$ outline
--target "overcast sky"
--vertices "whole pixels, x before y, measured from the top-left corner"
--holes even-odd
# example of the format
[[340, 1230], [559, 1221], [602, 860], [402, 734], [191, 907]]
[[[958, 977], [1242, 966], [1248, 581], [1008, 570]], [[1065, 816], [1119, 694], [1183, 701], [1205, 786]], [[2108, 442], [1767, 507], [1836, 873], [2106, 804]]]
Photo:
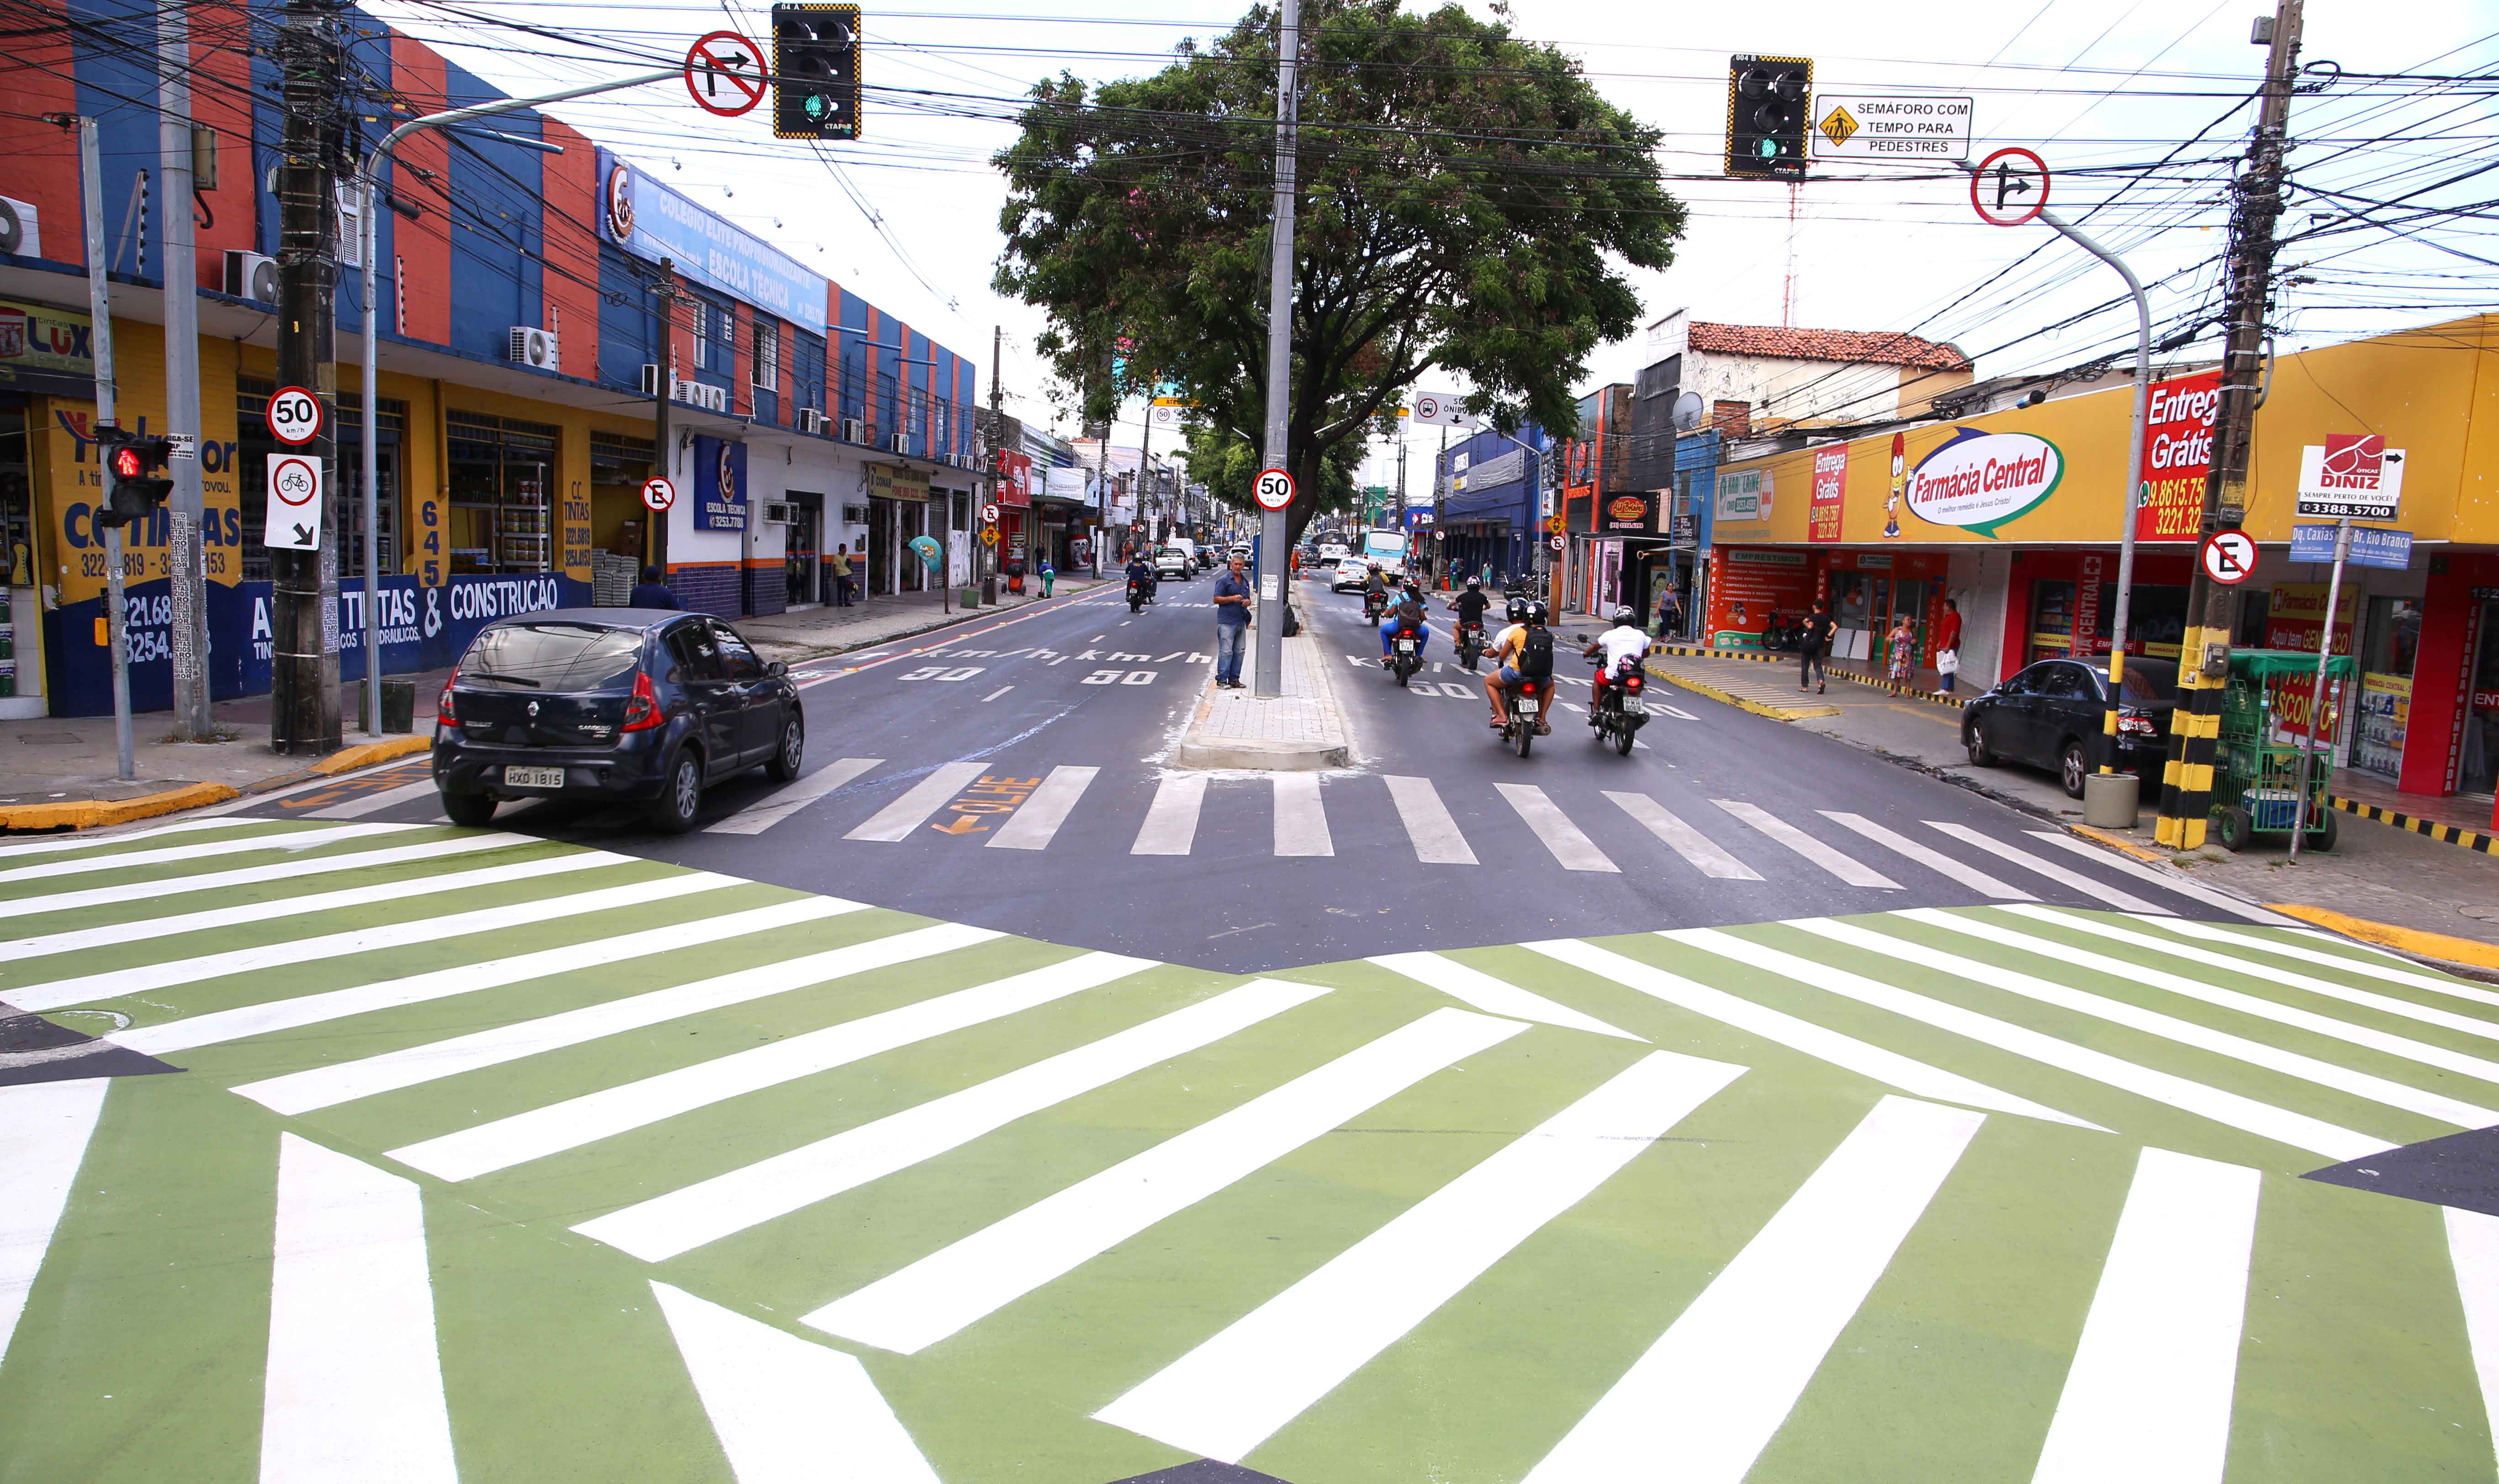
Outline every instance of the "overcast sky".
[[[2125, 190], [2088, 222], [2152, 286], [2156, 327], [2184, 322], [2214, 300], [2229, 159], [2243, 151], [2252, 108], [2215, 123], [2260, 80], [2265, 52], [2247, 39], [2261, 0], [1791, 0], [1777, 7], [1668, 7], [1515, 0], [1513, 30], [1574, 55], [1604, 94], [1666, 134], [1660, 162], [1692, 216], [1672, 268], [1634, 275], [1649, 318], [1684, 306], [1698, 319], [1777, 325], [1790, 293], [1799, 326], [1921, 332], [1978, 355], [1981, 377], [2061, 367], [2131, 341], [2131, 314], [2102, 313], [2062, 332], [2039, 332], [2120, 293], [2117, 275], [2037, 226], [2002, 230], [1978, 223], [1960, 180], [1832, 179], [1874, 171], [1819, 161], [1791, 212], [1786, 185], [1717, 179], [1730, 52], [1812, 56], [1818, 92], [1971, 97], [1978, 154], [2007, 144], [2038, 149], [2056, 172], [2055, 205], [2074, 218]], [[991, 293], [1003, 185], [986, 159], [1011, 136], [997, 107], [1061, 68], [1094, 80], [1135, 76], [1163, 65], [1181, 39], [1218, 34], [1239, 13], [1228, 0], [1047, 0], [1011, 16], [982, 9], [987, 0], [923, 0], [910, 12], [868, 5], [866, 140], [820, 146], [771, 138], [766, 110], [733, 121], [699, 113], [673, 83], [552, 109], [588, 134], [982, 365], [985, 398], [992, 327], [1003, 327], [1009, 411], [1049, 424], [1043, 368], [1028, 350], [1040, 314]], [[765, 5], [525, 0], [377, 0], [376, 10], [511, 92], [540, 91], [678, 55], [698, 33], [728, 26], [763, 39]], [[2299, 182], [2384, 202], [2499, 156], [2499, 112], [2488, 85], [2350, 81], [2293, 102], [2294, 174]], [[2286, 250], [2285, 262], [2317, 262], [2286, 301], [2289, 342], [2340, 339], [2491, 306], [2499, 240], [2479, 218], [2323, 236]], [[2311, 0], [2303, 56], [2355, 74], [2454, 75], [2499, 64], [2499, 5], [2490, 0]], [[1645, 358], [1638, 334], [1594, 355], [1581, 388], [1631, 379]], [[2320, 227], [2353, 202], [2296, 197], [2286, 233]], [[2487, 176], [2419, 198], [2424, 203], [2485, 201]], [[471, 23], [458, 11], [560, 32], [563, 41]], [[1394, 453], [1380, 449], [1371, 477], [1387, 479]], [[1119, 440], [1136, 440], [1135, 407]], [[1423, 390], [1464, 390], [1433, 376]], [[1985, 290], [1985, 279], [2036, 253]]]

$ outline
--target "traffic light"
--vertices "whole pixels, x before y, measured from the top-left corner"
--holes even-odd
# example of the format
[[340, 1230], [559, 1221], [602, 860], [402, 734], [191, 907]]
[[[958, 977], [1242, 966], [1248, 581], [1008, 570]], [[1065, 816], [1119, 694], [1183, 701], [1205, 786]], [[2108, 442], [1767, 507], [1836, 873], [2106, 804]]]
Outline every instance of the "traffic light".
[[165, 468], [171, 457], [171, 441], [163, 438], [142, 440], [119, 429], [99, 429], [98, 438], [106, 473], [106, 500], [93, 521], [98, 528], [121, 526], [144, 518], [170, 496], [174, 481], [169, 477], [151, 475], [151, 470]]
[[845, 4], [787, 3], [772, 6], [774, 133], [778, 138], [854, 140], [860, 137], [860, 6]]
[[1812, 61], [1804, 58], [1736, 54], [1730, 58], [1729, 79], [1726, 175], [1741, 177], [1801, 179], [1805, 174], [1809, 102], [1812, 88]]

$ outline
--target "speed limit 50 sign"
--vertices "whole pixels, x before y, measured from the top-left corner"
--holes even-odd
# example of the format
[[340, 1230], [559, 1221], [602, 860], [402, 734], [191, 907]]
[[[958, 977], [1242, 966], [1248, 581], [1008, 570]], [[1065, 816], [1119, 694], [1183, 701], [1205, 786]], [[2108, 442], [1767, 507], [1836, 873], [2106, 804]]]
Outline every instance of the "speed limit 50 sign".
[[1277, 467], [1260, 470], [1253, 484], [1253, 497], [1262, 508], [1269, 511], [1282, 511], [1291, 504], [1295, 494], [1295, 484], [1289, 472]]

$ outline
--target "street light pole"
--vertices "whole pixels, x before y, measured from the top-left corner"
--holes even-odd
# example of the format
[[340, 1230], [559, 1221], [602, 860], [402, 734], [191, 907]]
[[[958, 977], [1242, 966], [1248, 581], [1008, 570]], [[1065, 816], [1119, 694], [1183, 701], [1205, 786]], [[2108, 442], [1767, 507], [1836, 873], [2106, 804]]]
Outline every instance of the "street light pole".
[[[1271, 256], [1264, 467], [1289, 469], [1288, 445], [1297, 152], [1299, 0], [1282, 0], [1277, 114], [1277, 146]], [[1252, 695], [1269, 699], [1282, 694], [1282, 631], [1286, 595], [1288, 507], [1262, 512]]]

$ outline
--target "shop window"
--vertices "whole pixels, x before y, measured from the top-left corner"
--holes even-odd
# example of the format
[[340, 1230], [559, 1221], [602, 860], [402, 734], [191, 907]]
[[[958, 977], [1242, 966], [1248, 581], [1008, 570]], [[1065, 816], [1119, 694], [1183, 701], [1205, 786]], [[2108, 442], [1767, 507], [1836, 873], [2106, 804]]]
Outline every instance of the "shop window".
[[622, 584], [628, 590], [638, 577], [638, 567], [644, 548], [644, 522], [648, 514], [640, 500], [640, 487], [655, 469], [656, 450], [652, 439], [594, 431], [590, 438], [593, 566], [595, 579], [603, 576], [608, 589]]
[[2489, 796], [2499, 785], [2499, 600], [2485, 600], [2480, 604], [2479, 622], [2474, 633], [2478, 642], [2459, 755], [2458, 789], [2465, 793]]
[[693, 308], [697, 369], [727, 376], [733, 369], [734, 322], [732, 308], [728, 305], [698, 297]]
[[2355, 767], [2392, 780], [2399, 777], [2408, 726], [2413, 680], [2422, 619], [2420, 602], [2411, 597], [2378, 597], [2369, 601], [2356, 716], [2352, 740], [2351, 764]]
[[454, 409], [447, 411], [449, 508], [447, 560], [452, 573], [542, 573], [551, 569], [552, 529], [550, 499], [555, 481], [559, 428]]

